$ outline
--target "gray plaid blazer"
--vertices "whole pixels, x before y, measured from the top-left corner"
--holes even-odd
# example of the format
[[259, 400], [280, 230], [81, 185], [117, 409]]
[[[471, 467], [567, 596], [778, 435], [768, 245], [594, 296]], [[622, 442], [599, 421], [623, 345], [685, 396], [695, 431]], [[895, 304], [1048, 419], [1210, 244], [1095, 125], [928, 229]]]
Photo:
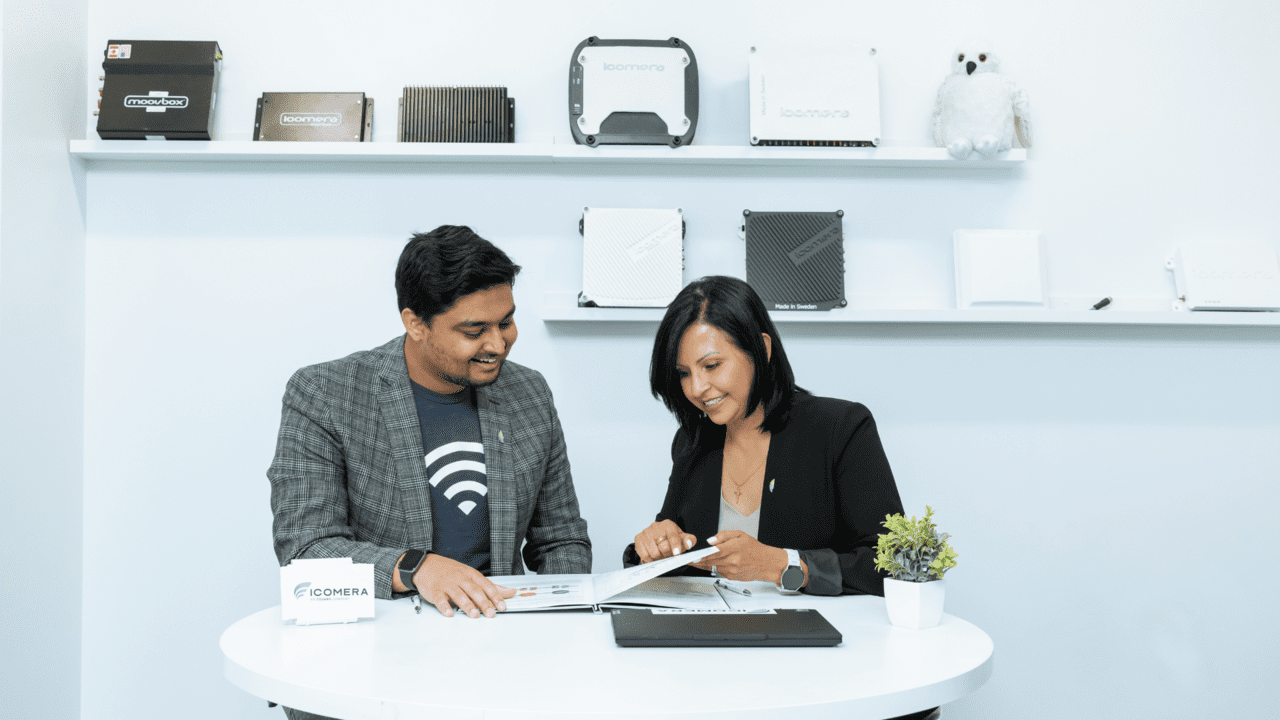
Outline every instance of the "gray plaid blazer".
[[[376, 597], [392, 598], [391, 575], [398, 557], [408, 548], [431, 550], [433, 541], [433, 513], [420, 426], [403, 351], [404, 335], [382, 346], [296, 371], [286, 387], [275, 455], [267, 474], [271, 484], [274, 548], [281, 566], [296, 558], [352, 558], [354, 562], [375, 564]], [[547, 384], [539, 372], [506, 360], [497, 383], [475, 390], [487, 470], [492, 575], [524, 574], [524, 564], [538, 573], [590, 573], [592, 560], [586, 522], [580, 516], [561, 428]]]

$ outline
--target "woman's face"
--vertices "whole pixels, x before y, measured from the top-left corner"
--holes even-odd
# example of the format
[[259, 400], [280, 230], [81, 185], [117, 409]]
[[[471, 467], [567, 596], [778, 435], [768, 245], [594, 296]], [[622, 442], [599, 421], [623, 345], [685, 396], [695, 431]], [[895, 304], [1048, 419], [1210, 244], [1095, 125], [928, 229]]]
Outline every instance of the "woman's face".
[[[727, 334], [715, 326], [697, 322], [685, 331], [679, 343], [676, 368], [680, 376], [682, 389], [687, 399], [700, 411], [705, 413], [712, 422], [722, 425], [744, 418], [755, 370], [752, 359], [734, 344]], [[766, 334], [765, 341], [768, 348], [769, 340]]]

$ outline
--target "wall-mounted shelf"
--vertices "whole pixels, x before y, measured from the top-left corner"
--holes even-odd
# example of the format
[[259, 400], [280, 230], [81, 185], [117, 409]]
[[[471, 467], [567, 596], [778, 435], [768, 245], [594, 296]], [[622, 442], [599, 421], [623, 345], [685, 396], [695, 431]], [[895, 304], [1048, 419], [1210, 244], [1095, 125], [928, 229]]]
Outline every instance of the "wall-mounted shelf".
[[[1075, 324], [1236, 326], [1263, 326], [1280, 327], [1280, 312], [1193, 312], [1166, 310], [1104, 310], [1053, 308], [954, 309], [950, 308], [908, 309], [858, 308], [850, 307], [823, 312], [770, 312], [771, 317], [777, 324], [823, 324], [832, 325], [883, 324]], [[643, 308], [581, 308], [576, 306], [576, 296], [568, 293], [544, 293], [541, 315], [543, 322], [589, 323], [594, 322], [659, 323], [666, 310]], [[1131, 307], [1151, 307], [1151, 302], [1136, 298]], [[1061, 304], [1088, 308], [1087, 303], [1068, 301]]]
[[751, 167], [794, 167], [798, 166], [981, 169], [1009, 168], [1026, 162], [1026, 149], [1017, 148], [1006, 151], [993, 160], [980, 159], [954, 160], [944, 148], [924, 147], [834, 148], [760, 148], [748, 146], [691, 146], [680, 148], [637, 146], [619, 146], [592, 148], [570, 144], [513, 143], [509, 144], [464, 143], [337, 143], [225, 141], [177, 141], [81, 140], [70, 142], [70, 155], [84, 161], [213, 162], [445, 164], [450, 163], [488, 164], [623, 165], [691, 166], [704, 165]]

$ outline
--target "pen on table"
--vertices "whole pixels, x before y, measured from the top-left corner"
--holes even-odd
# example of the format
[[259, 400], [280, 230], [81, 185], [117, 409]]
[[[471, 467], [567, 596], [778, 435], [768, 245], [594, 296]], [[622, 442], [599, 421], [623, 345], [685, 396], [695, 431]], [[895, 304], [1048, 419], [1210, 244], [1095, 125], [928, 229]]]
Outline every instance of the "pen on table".
[[715, 581], [715, 585], [719, 587], [741, 595], [748, 596], [753, 595], [749, 589], [730, 585], [726, 582], [719, 579]]
[[1092, 306], [1092, 310], [1099, 310], [1109, 305], [1112, 301], [1112, 297], [1108, 296]]
[[421, 604], [420, 597], [417, 593], [411, 596], [413, 605], [416, 613], [420, 614], [421, 610]]

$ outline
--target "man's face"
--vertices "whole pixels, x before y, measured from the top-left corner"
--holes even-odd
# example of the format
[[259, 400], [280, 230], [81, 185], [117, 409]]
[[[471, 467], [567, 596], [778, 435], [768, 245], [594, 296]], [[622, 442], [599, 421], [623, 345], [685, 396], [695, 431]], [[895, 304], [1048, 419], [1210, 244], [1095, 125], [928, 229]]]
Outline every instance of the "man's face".
[[432, 318], [429, 326], [408, 309], [401, 311], [408, 336], [404, 350], [411, 379], [432, 390], [446, 394], [455, 393], [466, 387], [479, 387], [489, 385], [498, 379], [502, 365], [518, 335], [514, 317], [515, 306], [510, 284], [501, 284], [463, 296], [448, 310]]

